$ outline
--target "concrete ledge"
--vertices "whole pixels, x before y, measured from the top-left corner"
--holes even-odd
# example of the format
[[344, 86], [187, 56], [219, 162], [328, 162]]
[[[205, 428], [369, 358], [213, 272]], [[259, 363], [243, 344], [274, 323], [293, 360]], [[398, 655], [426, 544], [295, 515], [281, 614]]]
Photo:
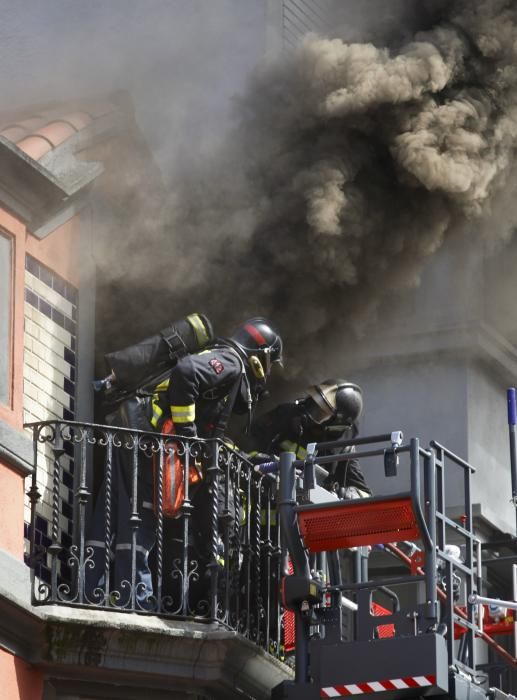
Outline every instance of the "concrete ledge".
[[0, 422], [0, 460], [12, 467], [25, 477], [33, 473], [33, 444], [26, 434], [16, 430], [4, 422]]
[[149, 689], [160, 690], [197, 687], [213, 697], [230, 698], [248, 697], [267, 700], [274, 686], [293, 675], [287, 667], [235, 632], [225, 630], [218, 625], [175, 621], [155, 617], [53, 606], [40, 611], [46, 622], [46, 644], [38, 663], [45, 671], [47, 677], [71, 678], [91, 683], [93, 673], [96, 682], [130, 686], [142, 685]]
[[413, 360], [418, 361], [426, 357], [467, 357], [479, 359], [489, 359], [507, 379], [513, 381], [517, 372], [517, 348], [486, 322], [474, 322], [463, 325], [438, 327], [428, 331], [401, 331], [391, 335], [384, 333], [377, 335], [373, 331], [369, 334], [367, 343], [360, 342], [357, 347], [349, 349], [347, 362], [358, 370], [364, 370], [382, 364], [387, 366]]
[[30, 570], [23, 561], [17, 559], [5, 552], [0, 550], [0, 647], [28, 661], [35, 659], [37, 645], [43, 643], [43, 620], [31, 606], [30, 581]]
[[[50, 683], [70, 684], [80, 696], [82, 691], [89, 697], [113, 697], [105, 694], [107, 688], [117, 688], [124, 698], [168, 698], [172, 687], [181, 698], [181, 691], [196, 691], [207, 698], [253, 698], [257, 700], [269, 699], [272, 688], [284, 680], [292, 678], [292, 670], [240, 635], [219, 625], [177, 621], [146, 615], [60, 606], [33, 606], [26, 600], [29, 571], [25, 566], [26, 575], [19, 569], [22, 583], [9, 592], [5, 587], [8, 577], [7, 573], [0, 582], [0, 646], [22, 657], [42, 670]], [[12, 564], [0, 553], [0, 564]]]

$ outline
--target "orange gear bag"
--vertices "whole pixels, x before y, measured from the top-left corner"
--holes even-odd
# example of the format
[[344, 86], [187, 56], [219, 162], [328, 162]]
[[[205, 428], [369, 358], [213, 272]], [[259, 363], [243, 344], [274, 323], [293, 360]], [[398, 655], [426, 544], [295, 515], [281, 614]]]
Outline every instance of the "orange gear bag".
[[[163, 516], [167, 518], [175, 518], [180, 515], [180, 511], [185, 499], [185, 487], [184, 478], [185, 474], [184, 459], [177, 454], [177, 443], [172, 443], [164, 456], [163, 465], [163, 481], [162, 508]], [[158, 456], [154, 454], [153, 459], [154, 485], [155, 484], [154, 510], [158, 515], [158, 489], [159, 461]], [[190, 485], [198, 483], [202, 480], [202, 473], [195, 461], [191, 460], [188, 477]], [[172, 419], [166, 419], [161, 430], [162, 434], [174, 435], [175, 431]]]

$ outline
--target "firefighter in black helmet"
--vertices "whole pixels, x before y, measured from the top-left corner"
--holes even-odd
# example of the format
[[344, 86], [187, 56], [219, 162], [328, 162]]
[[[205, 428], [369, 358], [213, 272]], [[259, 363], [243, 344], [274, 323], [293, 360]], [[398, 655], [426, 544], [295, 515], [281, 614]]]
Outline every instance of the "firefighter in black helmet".
[[[252, 430], [257, 450], [265, 454], [277, 454], [281, 451], [293, 451], [299, 459], [303, 459], [306, 453], [305, 448], [308, 443], [344, 439], [351, 439], [358, 434], [357, 423], [363, 408], [362, 393], [359, 386], [348, 381], [337, 379], [328, 379], [307, 389], [302, 397], [294, 401], [281, 404], [255, 421]], [[325, 466], [330, 471], [326, 486], [337, 491], [346, 498], [370, 497], [371, 493], [357, 459]]]
[[[273, 364], [282, 362], [282, 339], [265, 318], [252, 318], [241, 325], [232, 337], [215, 340], [199, 352], [184, 356], [174, 365], [168, 377], [155, 387], [149, 415], [143, 419], [150, 422], [149, 428], [163, 433], [166, 421], [172, 424], [169, 431], [177, 435], [192, 438], [221, 438], [225, 435], [226, 425], [232, 412], [251, 414], [253, 407], [261, 396]], [[117, 607], [130, 606], [129, 585], [135, 567], [136, 609], [151, 610], [156, 604], [153, 595], [153, 583], [148, 558], [155, 543], [156, 531], [156, 518], [153, 511], [153, 480], [151, 464], [143, 464], [145, 455], [141, 454], [138, 490], [141, 521], [136, 532], [136, 562], [132, 562], [132, 531], [123, 525], [118, 528], [115, 555], [113, 585], [117, 595]], [[86, 572], [86, 596], [92, 602], [99, 602], [102, 594], [105, 556], [103, 499], [98, 499], [100, 517], [94, 517], [87, 544], [92, 553], [90, 558], [92, 563]], [[192, 492], [194, 534], [201, 560], [207, 556], [204, 550], [209, 543], [208, 488], [203, 479]], [[117, 493], [119, 521], [126, 524], [132, 509], [130, 488], [124, 489], [124, 479], [120, 478], [117, 484]], [[113, 467], [115, 473], [123, 475], [125, 471], [121, 451], [116, 452], [120, 463]]]
[[167, 380], [157, 387], [153, 404], [153, 415], [151, 421], [154, 428], [160, 429], [166, 416], [173, 420], [176, 434], [191, 437], [223, 437], [230, 412], [251, 414], [256, 403], [264, 393], [267, 380], [274, 364], [283, 364], [282, 341], [279, 334], [265, 318], [253, 318], [244, 322], [231, 337], [217, 340], [199, 353], [188, 355], [178, 361]]
[[[282, 341], [279, 334], [265, 318], [253, 318], [244, 322], [231, 337], [219, 339], [202, 351], [182, 358], [174, 368], [160, 404], [155, 401], [153, 418], [170, 416], [174, 425], [174, 433], [188, 437], [217, 438], [225, 437], [227, 421], [232, 413], [243, 414], [248, 412], [248, 427], [254, 407], [264, 394], [266, 383], [274, 364], [282, 364]], [[201, 571], [209, 572], [210, 546], [213, 537], [211, 520], [207, 516], [211, 507], [209, 484], [203, 479], [193, 490], [192, 545]], [[228, 483], [229, 497], [227, 503], [224, 489], [219, 489], [219, 515], [225, 519], [226, 525], [240, 517], [235, 508], [235, 502]], [[205, 587], [207, 582], [200, 576], [191, 582], [190, 597], [192, 605], [206, 597]], [[222, 566], [225, 562], [223, 542], [218, 537], [219, 562]], [[219, 532], [223, 531], [222, 521]]]

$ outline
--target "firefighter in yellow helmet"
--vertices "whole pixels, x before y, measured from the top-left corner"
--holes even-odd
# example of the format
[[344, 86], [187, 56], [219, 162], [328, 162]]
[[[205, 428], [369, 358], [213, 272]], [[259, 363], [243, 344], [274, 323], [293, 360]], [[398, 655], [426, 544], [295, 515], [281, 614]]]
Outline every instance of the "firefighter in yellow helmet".
[[[306, 453], [305, 449], [308, 443], [353, 438], [358, 434], [357, 422], [362, 412], [363, 405], [361, 389], [358, 385], [341, 379], [329, 379], [317, 384], [310, 386], [301, 397], [291, 402], [281, 404], [255, 421], [252, 430], [256, 450], [264, 454], [277, 454], [282, 451], [290, 451], [295, 453], [298, 459], [303, 459]], [[354, 459], [349, 461], [325, 465], [329, 472], [327, 487], [340, 493], [344, 498], [357, 498], [370, 496], [371, 492], [358, 461]]]

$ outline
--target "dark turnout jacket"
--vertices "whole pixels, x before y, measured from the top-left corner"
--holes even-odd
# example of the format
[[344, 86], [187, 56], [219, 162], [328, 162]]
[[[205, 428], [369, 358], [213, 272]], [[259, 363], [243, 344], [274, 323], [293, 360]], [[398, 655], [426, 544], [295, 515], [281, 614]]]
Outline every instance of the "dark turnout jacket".
[[[277, 454], [281, 451], [294, 451], [298, 459], [305, 459], [307, 444], [314, 442], [323, 442], [341, 439], [353, 439], [357, 434], [357, 427], [353, 425], [344, 429], [342, 434], [328, 431], [327, 426], [316, 424], [309, 420], [304, 409], [303, 401], [281, 404], [258, 419], [252, 427], [252, 433], [256, 449], [262, 452]], [[336, 462], [324, 466], [329, 471], [328, 486], [337, 483], [339, 487], [353, 487], [371, 494], [357, 458], [346, 461]], [[319, 451], [319, 455], [341, 452], [340, 448], [326, 452]], [[345, 450], [354, 452], [354, 447]]]
[[225, 417], [227, 402], [234, 400], [234, 406], [229, 409], [241, 413], [247, 410], [249, 387], [243, 362], [235, 348], [223, 345], [217, 345], [197, 353], [186, 356], [179, 360], [171, 372], [170, 377], [156, 387], [153, 403], [153, 426], [159, 430], [166, 418], [171, 418], [174, 424], [176, 434], [188, 437], [212, 437], [221, 421]]

